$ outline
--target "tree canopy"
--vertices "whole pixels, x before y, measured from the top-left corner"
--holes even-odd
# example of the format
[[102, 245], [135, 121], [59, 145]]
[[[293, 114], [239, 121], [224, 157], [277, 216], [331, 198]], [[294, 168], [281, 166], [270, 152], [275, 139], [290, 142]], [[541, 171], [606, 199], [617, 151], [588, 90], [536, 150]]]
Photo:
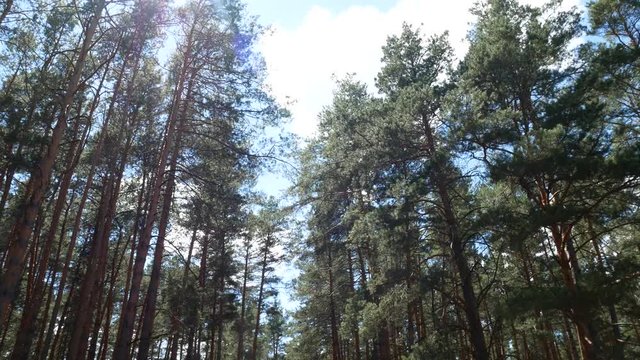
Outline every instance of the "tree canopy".
[[[337, 80], [332, 102], [320, 113], [318, 130], [308, 142], [297, 141], [284, 127], [289, 112], [273, 98], [265, 81], [267, 68], [256, 44], [266, 31], [238, 0], [189, 0], [176, 3], [164, 0], [5, 0], [0, 6], [0, 355], [6, 359], [324, 360], [494, 359], [617, 360], [640, 357], [640, 3], [636, 0], [592, 0], [584, 13], [562, 9], [558, 0], [537, 8], [511, 0], [488, 0], [474, 3], [466, 55], [456, 60], [447, 33], [426, 35], [408, 24], [389, 36], [380, 52], [381, 66], [371, 88], [351, 75]], [[277, 171], [281, 163], [296, 169], [289, 191], [278, 199], [256, 185], [260, 176]]]

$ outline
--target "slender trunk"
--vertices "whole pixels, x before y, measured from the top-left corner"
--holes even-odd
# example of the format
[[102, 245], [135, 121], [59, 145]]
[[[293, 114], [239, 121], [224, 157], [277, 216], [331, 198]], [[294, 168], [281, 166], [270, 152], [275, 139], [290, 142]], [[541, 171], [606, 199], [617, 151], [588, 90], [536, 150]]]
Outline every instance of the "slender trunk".
[[[414, 323], [415, 315], [415, 300], [411, 300], [407, 306], [407, 345], [408, 349], [412, 348], [415, 342], [415, 321]], [[407, 276], [406, 280], [407, 288], [408, 292], [411, 293], [413, 284], [412, 274], [413, 272], [412, 265], [411, 246], [407, 246], [406, 255], [405, 257], [406, 261]]]
[[67, 333], [62, 325], [66, 323], [69, 315], [72, 302], [71, 300], [74, 298], [77, 292], [78, 284], [79, 280], [77, 276], [74, 276], [70, 285], [70, 291], [63, 306], [61, 318], [59, 323], [62, 324], [56, 328], [54, 337], [52, 345], [50, 349], [50, 358], [56, 359], [64, 358], [64, 348], [58, 345], [65, 342], [65, 337]]
[[518, 339], [518, 334], [514, 326], [513, 322], [510, 322], [510, 326], [513, 340], [513, 348], [515, 356], [515, 359], [518, 360], [522, 359], [520, 352], [520, 345]]
[[[534, 325], [537, 332], [539, 327], [545, 331], [545, 335], [539, 337], [539, 341], [545, 354], [545, 358], [552, 359], [554, 355], [553, 354], [552, 345], [549, 344], [549, 335], [553, 335], [553, 331], [549, 331], [550, 326], [544, 316], [544, 313], [536, 306], [534, 306], [534, 312], [535, 321]], [[533, 270], [535, 268], [532, 264], [526, 245], [519, 253], [519, 259], [522, 264], [523, 275], [525, 282], [529, 288], [533, 287], [536, 276]]]
[[[218, 335], [216, 347], [216, 360], [222, 360], [222, 342], [224, 335], [224, 323], [221, 321], [219, 321], [218, 330]], [[222, 311], [222, 307], [220, 307], [220, 311]]]
[[566, 346], [566, 351], [568, 354], [570, 360], [579, 360], [579, 355], [575, 340], [572, 333], [571, 326], [567, 317], [568, 316], [563, 316], [563, 322], [564, 334]]
[[447, 227], [446, 230], [451, 246], [451, 251], [453, 260], [460, 279], [463, 298], [463, 306], [466, 317], [470, 340], [473, 348], [474, 355], [474, 359], [479, 360], [489, 360], [489, 355], [480, 318], [477, 298], [473, 286], [472, 275], [467, 260], [464, 249], [465, 245], [461, 235], [458, 222], [453, 207], [453, 202], [450, 195], [446, 178], [443, 167], [437, 160], [436, 144], [433, 135], [433, 131], [428, 116], [423, 114], [422, 118], [426, 139], [427, 151], [434, 162], [434, 168], [432, 172], [432, 177], [434, 181], [440, 201], [445, 222]]
[[[220, 255], [218, 259], [217, 268], [218, 275], [216, 281], [214, 281], [215, 290], [214, 293], [214, 299], [211, 316], [211, 360], [222, 360], [222, 341], [224, 326], [223, 311], [225, 304], [224, 300], [225, 278], [225, 262], [227, 247], [226, 236], [224, 232], [219, 232], [216, 236], [220, 250]], [[216, 327], [218, 330], [216, 339]]]
[[48, 315], [50, 314], [51, 304], [54, 298], [54, 294], [56, 279], [58, 273], [57, 269], [59, 268], [63, 244], [67, 228], [67, 222], [69, 219], [69, 213], [74, 202], [76, 193], [72, 191], [72, 196], [66, 209], [65, 212], [58, 239], [58, 244], [54, 261], [55, 267], [51, 273], [47, 298], [44, 311], [42, 316], [41, 327], [39, 334], [35, 352], [37, 359], [45, 359], [46, 355], [46, 350], [43, 346], [48, 327], [46, 319], [49, 319]]
[[[97, 308], [95, 324], [96, 335], [92, 344], [90, 356], [95, 355], [95, 349], [97, 338], [97, 332], [100, 326], [102, 313], [100, 311], [104, 292], [101, 287], [105, 280], [108, 254], [108, 245], [123, 177], [132, 143], [137, 120], [137, 111], [131, 115], [131, 124], [132, 129], [128, 129], [128, 136], [123, 145], [122, 153], [119, 159], [113, 159], [108, 166], [103, 195], [103, 204], [105, 208], [101, 208], [99, 212], [92, 251], [96, 256], [90, 259], [88, 269], [80, 292], [81, 296], [76, 313], [76, 320], [72, 334], [68, 358], [72, 359], [76, 356], [83, 357], [87, 347], [88, 334], [91, 322], [91, 317]], [[130, 81], [133, 82], [137, 73], [138, 61], [135, 60], [133, 75]], [[115, 96], [113, 96], [107, 115], [111, 118]], [[123, 69], [127, 68], [125, 63]]]
[[[93, 325], [91, 329], [91, 334], [87, 353], [86, 358], [91, 360], [95, 359], [97, 348], [97, 343], [101, 327], [103, 316], [102, 308], [105, 294], [104, 291], [98, 291], [98, 298], [93, 307], [97, 309], [96, 314], [93, 320]], [[88, 327], [91, 321], [87, 321], [87, 329]], [[104, 281], [102, 281], [103, 286], [106, 285]]]
[[[104, 360], [107, 356], [107, 351], [111, 328], [111, 321], [114, 304], [114, 299], [116, 288], [116, 284], [122, 264], [125, 258], [125, 254], [130, 241], [132, 241], [132, 235], [129, 235], [127, 240], [124, 244], [120, 256], [114, 256], [112, 264], [112, 272], [110, 282], [110, 286], [106, 303], [105, 304], [105, 311], [106, 313], [104, 327], [102, 333], [102, 340], [99, 351], [99, 357], [97, 358]], [[116, 259], [119, 259], [117, 263], [116, 265]]]
[[[212, 309], [211, 319], [212, 325], [211, 324], [210, 345], [210, 353], [208, 359], [213, 360], [215, 359], [216, 351], [216, 328], [215, 323], [217, 319], [216, 316], [216, 310], [219, 302], [218, 287], [214, 286], [213, 300]], [[189, 353], [188, 356], [189, 358]]]
[[[121, 262], [124, 257], [124, 251], [121, 256], [119, 255], [121, 246], [126, 250], [128, 239], [123, 245], [124, 237], [124, 233], [121, 228], [119, 233], [115, 248], [113, 257], [110, 265], [111, 269], [111, 273], [109, 277], [109, 287], [106, 293], [107, 297], [102, 307], [102, 293], [101, 291], [97, 307], [98, 310], [96, 315], [87, 358], [90, 359], [95, 359], [97, 350], [99, 357], [108, 340], [109, 336], [111, 312], [112, 311], [113, 295]], [[97, 348], [97, 344], [103, 317], [105, 320], [102, 339], [100, 350]]]
[[75, 320], [71, 332], [71, 338], [68, 347], [67, 357], [69, 360], [84, 359], [87, 348], [87, 342], [89, 334], [89, 328], [94, 311], [94, 306], [100, 296], [98, 292], [102, 293], [101, 285], [103, 281], [108, 247], [108, 243], [110, 228], [110, 222], [113, 215], [111, 209], [115, 204], [116, 192], [114, 181], [110, 176], [106, 181], [106, 187], [103, 194], [99, 210], [96, 219], [97, 226], [93, 238], [87, 270], [80, 287], [77, 298], [78, 302], [75, 308]]
[[73, 170], [75, 156], [74, 151], [70, 148], [66, 162], [67, 165], [58, 190], [58, 195], [51, 218], [51, 223], [46, 235], [37, 268], [34, 272], [35, 278], [33, 291], [31, 291], [32, 296], [25, 299], [25, 306], [20, 323], [20, 326], [16, 335], [16, 341], [11, 355], [11, 359], [18, 360], [27, 358], [30, 351], [35, 329], [35, 323], [43, 301], [45, 293], [44, 289], [51, 251], [57, 232], [57, 227], [63, 212], [65, 205]]
[[179, 337], [178, 333], [175, 333], [171, 343], [170, 350], [169, 360], [177, 360], [178, 350], [179, 341]]
[[419, 323], [418, 330], [418, 342], [421, 342], [427, 335], [426, 321], [424, 311], [424, 305], [421, 299], [418, 302], [418, 325]]
[[203, 239], [202, 248], [202, 255], [200, 261], [200, 270], [198, 276], [198, 284], [200, 288], [204, 288], [208, 266], [207, 256], [210, 238], [210, 233], [206, 233]]
[[243, 281], [241, 291], [241, 309], [238, 328], [238, 339], [237, 356], [237, 360], [243, 360], [245, 351], [244, 349], [245, 327], [245, 315], [247, 283], [248, 280], [250, 252], [250, 244], [248, 241], [246, 244], [244, 260]]
[[261, 276], [258, 295], [256, 313], [256, 318], [253, 337], [252, 356], [252, 360], [257, 360], [258, 342], [258, 337], [260, 330], [260, 315], [261, 317], [263, 299], [265, 282], [267, 269], [267, 263], [269, 248], [265, 246], [263, 250], [263, 255], [261, 271]]
[[137, 240], [141, 222], [144, 217], [144, 209], [146, 206], [145, 197], [149, 192], [147, 188], [147, 173], [142, 173], [142, 182], [140, 187], [136, 209], [136, 213], [133, 224], [131, 246], [128, 258], [127, 272], [124, 289], [122, 304], [123, 309], [128, 298], [132, 274], [133, 264], [135, 251], [137, 247]]
[[154, 259], [145, 302], [144, 312], [142, 315], [142, 323], [137, 360], [144, 360], [148, 358], [155, 315], [156, 304], [160, 278], [160, 274], [164, 252], [164, 239], [166, 235], [166, 231], [169, 220], [175, 177], [176, 164], [179, 150], [177, 145], [172, 158], [172, 163], [169, 171], [166, 188], [163, 201], [162, 209], [158, 227], [159, 227], [157, 239], [154, 252]]
[[[356, 292], [355, 287], [355, 280], [353, 259], [351, 250], [348, 250], [347, 257], [348, 261], [348, 265], [350, 284], [350, 291], [352, 297]], [[352, 335], [354, 339], [354, 344], [355, 356], [356, 360], [361, 360], [360, 339], [359, 334], [358, 324], [356, 320], [352, 325]]]
[[[181, 336], [180, 314], [180, 308], [170, 309], [171, 333], [171, 339], [170, 339], [167, 351], [167, 360], [176, 360], [179, 340]], [[189, 275], [191, 271], [191, 262], [194, 246], [197, 239], [197, 227], [194, 227], [189, 246], [187, 257], [185, 263], [185, 268], [183, 273], [182, 282], [183, 286], [187, 284]]]
[[[79, 234], [83, 211], [90, 190], [93, 177], [93, 171], [90, 171], [81, 199], [79, 203], [73, 226], [72, 232], [65, 256], [65, 262], [62, 271], [55, 299], [54, 307], [50, 316], [49, 324], [43, 347], [43, 351], [48, 351], [53, 337], [55, 327], [58, 322], [58, 315], [64, 295], [64, 291], [69, 272], [70, 266], [72, 260], [76, 242]], [[40, 358], [44, 358], [43, 353]]]
[[334, 299], [334, 291], [335, 287], [333, 275], [333, 260], [331, 250], [330, 244], [327, 250], [328, 260], [329, 302], [329, 310], [330, 322], [332, 345], [332, 360], [341, 360], [340, 351], [340, 343], [338, 331], [338, 321], [335, 307], [336, 307]]
[[[612, 332], [614, 336], [614, 350], [613, 359], [620, 360], [624, 359], [624, 341], [619, 324], [617, 312], [613, 303], [608, 303], [607, 308], [611, 322]], [[591, 218], [587, 218], [587, 230], [593, 247], [596, 254], [596, 258], [599, 270], [603, 275], [606, 274], [606, 266], [604, 257], [600, 248], [597, 235], [593, 227], [593, 221]]]
[[44, 350], [48, 349], [52, 339], [54, 328], [59, 310], [61, 305], [64, 290], [76, 242], [79, 234], [82, 217], [89, 193], [92, 188], [95, 177], [95, 172], [101, 160], [102, 150], [107, 135], [110, 119], [115, 105], [115, 101], [124, 73], [125, 67], [124, 64], [119, 73], [118, 78], [114, 87], [114, 92], [97, 141], [91, 161], [91, 165], [88, 173], [86, 182], [81, 199], [79, 203], [73, 229], [67, 249], [65, 260], [65, 264], [62, 272], [55, 303], [44, 344]]
[[198, 229], [197, 227], [194, 227], [191, 239], [185, 264], [185, 267], [182, 280], [183, 284], [185, 284], [188, 280], [189, 274], [191, 271], [191, 264], [194, 246], [197, 239], [197, 235]]
[[31, 299], [32, 297], [36, 273], [36, 263], [38, 258], [39, 252], [43, 238], [42, 233], [45, 218], [49, 211], [51, 203], [50, 203], [43, 209], [41, 209], [36, 221], [33, 240], [29, 250], [29, 262], [26, 271], [25, 299]]
[[[578, 287], [576, 279], [576, 271], [580, 271], [575, 265], [577, 261], [568, 247], [572, 229], [571, 225], [556, 224], [551, 227], [552, 238], [556, 247], [558, 262], [565, 286], [573, 298], [578, 297]], [[597, 358], [594, 333], [587, 315], [587, 310], [579, 303], [574, 303], [568, 311], [568, 315], [574, 324], [576, 329], [583, 360], [592, 360]]]
[[158, 234], [154, 254], [154, 260], [146, 298], [145, 311], [142, 317], [142, 321], [143, 325], [141, 331], [137, 360], [143, 360], [147, 359], [152, 335], [160, 276], [164, 251], [164, 242], [170, 214], [175, 182], [175, 176], [182, 140], [182, 136], [186, 126], [189, 111], [189, 107], [194, 85], [194, 81], [189, 81], [184, 102], [180, 108], [175, 111], [180, 111], [179, 118], [179, 123], [176, 130], [176, 137], [172, 151], [167, 178], [160, 219], [158, 225]]

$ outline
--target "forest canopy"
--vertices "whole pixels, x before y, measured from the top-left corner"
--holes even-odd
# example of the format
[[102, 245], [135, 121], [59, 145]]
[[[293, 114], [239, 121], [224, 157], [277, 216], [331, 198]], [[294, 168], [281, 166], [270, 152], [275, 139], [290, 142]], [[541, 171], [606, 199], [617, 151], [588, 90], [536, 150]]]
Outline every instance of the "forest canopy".
[[[469, 9], [475, 19], [467, 36], [469, 50], [457, 60], [447, 33], [427, 35], [408, 23], [389, 36], [380, 52], [381, 66], [371, 88], [351, 75], [337, 80], [332, 102], [320, 113], [316, 136], [304, 142], [287, 132], [288, 111], [275, 100], [266, 81], [267, 68], [256, 44], [267, 32], [239, 0], [187, 0], [174, 4], [166, 0], [3, 0], [0, 11], [0, 358], [12, 359], [365, 360], [456, 359], [634, 359], [640, 357], [640, 8], [638, 0], [593, 0], [583, 14], [554, 0], [539, 8], [513, 0], [480, 0]], [[257, 185], [259, 177], [284, 169], [292, 177], [287, 196], [269, 196]], [[293, 266], [295, 278], [289, 285], [282, 279]]]

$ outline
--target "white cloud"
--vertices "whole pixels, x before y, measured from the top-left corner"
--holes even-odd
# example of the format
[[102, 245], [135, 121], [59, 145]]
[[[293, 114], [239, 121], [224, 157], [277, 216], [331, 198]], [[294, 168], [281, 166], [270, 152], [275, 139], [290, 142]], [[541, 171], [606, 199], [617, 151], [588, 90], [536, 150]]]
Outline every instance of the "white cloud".
[[[309, 10], [300, 26], [294, 29], [285, 29], [275, 24], [273, 34], [262, 38], [260, 48], [267, 62], [268, 72], [267, 80], [279, 102], [296, 101], [289, 108], [293, 114], [292, 131], [304, 137], [313, 135], [317, 126], [317, 116], [324, 106], [330, 104], [335, 81], [333, 75], [340, 78], [349, 73], [356, 73], [356, 78], [371, 85], [380, 67], [381, 47], [389, 35], [400, 33], [403, 21], [418, 27], [428, 36], [449, 30], [449, 37], [458, 57], [463, 56], [468, 46], [463, 40], [473, 19], [468, 10], [474, 2], [467, 0], [430, 1], [424, 0], [400, 0], [385, 13], [372, 6], [352, 6], [341, 12], [334, 13], [320, 6], [314, 6]], [[579, 5], [581, 0], [566, 0], [564, 6]], [[540, 0], [524, 0], [523, 3], [539, 5], [545, 2]]]

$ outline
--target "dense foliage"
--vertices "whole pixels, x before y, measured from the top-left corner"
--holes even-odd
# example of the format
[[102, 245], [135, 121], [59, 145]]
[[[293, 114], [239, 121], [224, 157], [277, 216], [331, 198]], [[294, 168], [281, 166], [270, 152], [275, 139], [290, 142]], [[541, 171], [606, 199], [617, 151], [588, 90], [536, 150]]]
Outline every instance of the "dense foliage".
[[[269, 138], [280, 131], [286, 111], [276, 104], [264, 86], [265, 67], [254, 45], [264, 30], [245, 14], [243, 3], [236, 0], [188, 0], [176, 5], [164, 0], [5, 0], [0, 5], [0, 355], [1, 359], [286, 359], [379, 360], [422, 359], [634, 359], [640, 357], [640, 7], [638, 0], [595, 0], [585, 14], [561, 10], [557, 0], [541, 8], [520, 5], [516, 0], [489, 0], [475, 4], [467, 54], [456, 62], [446, 33], [425, 38], [419, 30], [406, 25], [384, 45], [374, 92], [350, 76], [338, 82], [333, 101], [321, 114], [318, 132], [298, 154], [299, 174], [286, 205], [255, 190], [256, 179], [290, 148], [287, 136]], [[294, 258], [299, 269], [292, 297], [282, 296], [282, 262]]]
[[446, 34], [424, 39], [418, 30], [405, 25], [400, 35], [390, 36], [382, 50], [382, 67], [376, 79], [377, 95], [351, 77], [338, 82], [333, 102], [321, 115], [320, 132], [301, 155], [302, 175], [295, 186], [302, 201], [308, 205], [308, 235], [298, 257], [302, 273], [295, 288], [302, 306], [293, 314], [287, 357], [293, 359], [628, 359], [640, 357], [639, 290], [640, 111], [638, 106], [640, 77], [640, 4], [636, 1], [596, 1], [589, 5], [589, 23], [575, 11], [560, 11], [558, 1], [541, 8], [520, 5], [516, 0], [489, 0], [473, 7], [476, 20], [468, 37], [470, 48], [463, 60], [455, 64]]
[[276, 245], [283, 240], [285, 214], [252, 191], [253, 184], [273, 153], [273, 141], [263, 134], [265, 129], [277, 127], [285, 114], [263, 89], [264, 65], [253, 45], [263, 30], [244, 14], [243, 5], [236, 1], [193, 0], [178, 6], [163, 0], [117, 1], [5, 1], [1, 25], [0, 166], [1, 211], [0, 357], [12, 359], [134, 359], [259, 358], [282, 347], [282, 309], [275, 299], [273, 268], [280, 260]]

